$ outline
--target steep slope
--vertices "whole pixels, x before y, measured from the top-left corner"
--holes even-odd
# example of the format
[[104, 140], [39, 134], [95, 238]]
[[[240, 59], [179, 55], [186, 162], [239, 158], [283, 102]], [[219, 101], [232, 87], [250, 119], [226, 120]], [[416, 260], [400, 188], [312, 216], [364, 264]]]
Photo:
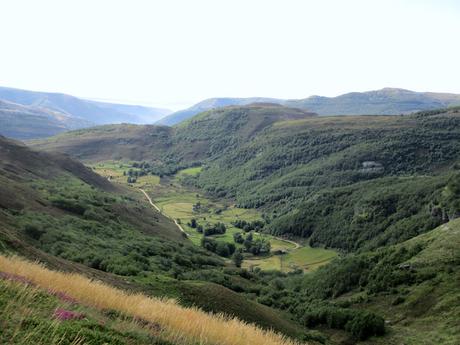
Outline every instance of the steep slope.
[[[171, 344], [217, 344], [228, 345], [245, 344], [268, 345], [292, 345], [299, 344], [269, 330], [263, 330], [234, 318], [228, 318], [222, 315], [208, 314], [195, 308], [185, 308], [178, 305], [174, 301], [148, 297], [144, 295], [136, 295], [93, 281], [81, 276], [51, 271], [39, 265], [26, 262], [17, 258], [7, 258], [0, 255], [0, 279], [5, 278], [13, 283], [0, 281], [0, 291], [11, 296], [13, 301], [0, 300], [0, 305], [5, 305], [8, 316], [18, 318], [24, 321], [18, 323], [2, 320], [13, 328], [12, 333], [8, 326], [5, 334], [0, 334], [0, 338], [11, 344], [27, 342], [35, 338], [35, 343], [60, 344], [64, 341], [69, 344], [90, 343], [98, 344], [102, 343]], [[126, 327], [117, 324], [122, 323], [123, 317], [128, 322], [132, 321], [131, 332], [122, 330]], [[46, 317], [46, 312], [56, 319], [54, 326]], [[34, 291], [27, 286], [35, 286], [39, 288]], [[108, 317], [103, 316], [109, 316], [113, 319], [107, 326]], [[53, 305], [57, 307], [51, 315]], [[25, 288], [17, 285], [26, 284]], [[23, 311], [26, 305], [28, 312]], [[83, 319], [87, 322], [77, 322]], [[90, 325], [94, 328], [92, 333]], [[28, 301], [32, 306], [27, 306]]]
[[253, 97], [249, 98], [215, 98], [207, 99], [196, 104], [186, 109], [175, 112], [159, 120], [154, 124], [172, 126], [190, 118], [202, 112], [210, 110], [217, 108], [229, 106], [240, 106], [247, 105], [253, 103], [279, 103], [282, 101], [275, 99], [271, 98], [257, 97]]
[[81, 118], [70, 116], [66, 114], [42, 108], [30, 106], [25, 106], [15, 103], [0, 100], [0, 135], [20, 139], [27, 139], [49, 137], [67, 131], [84, 127], [90, 127], [92, 123]]
[[78, 159], [90, 161], [117, 160], [133, 160], [137, 161], [146, 160], [154, 160], [163, 155], [169, 148], [171, 144], [173, 129], [168, 127], [148, 125], [131, 125], [123, 124], [121, 125], [109, 125], [101, 126], [64, 133], [60, 135], [43, 140], [29, 142], [33, 146], [48, 151], [54, 151], [67, 153]]
[[254, 103], [244, 106], [230, 106], [201, 113], [189, 120], [176, 126], [174, 133], [172, 150], [169, 151], [169, 156], [179, 160], [181, 162], [194, 161], [222, 156], [227, 152], [240, 146], [243, 144], [252, 140], [273, 124], [280, 121], [308, 119], [316, 116], [316, 114], [307, 112], [299, 109], [286, 107], [277, 104], [269, 103]]
[[[206, 269], [220, 270], [225, 264], [221, 258], [194, 245], [180, 232], [172, 221], [156, 211], [146, 203], [142, 194], [132, 190], [115, 186], [85, 166], [62, 154], [37, 152], [13, 140], [0, 137], [0, 252], [14, 253], [44, 262], [55, 269], [81, 273], [121, 288], [153, 295], [178, 298], [185, 305], [202, 307], [209, 311], [222, 313], [297, 337], [302, 334], [302, 329], [285, 314], [261, 305], [216, 284], [199, 283], [213, 301], [212, 305], [207, 304], [196, 292], [197, 282], [177, 280], [182, 274]], [[234, 308], [226, 308], [230, 300]]]
[[94, 124], [127, 123], [152, 123], [171, 112], [169, 110], [135, 105], [117, 104], [87, 100], [64, 94], [56, 93], [37, 92], [3, 87], [0, 87], [0, 100], [3, 100], [40, 110], [51, 111], [70, 117], [80, 118]]
[[[181, 233], [171, 221], [143, 203], [141, 197], [115, 186], [80, 163], [60, 154], [39, 153], [17, 143], [0, 137], [0, 214], [1, 230], [6, 242], [15, 247], [31, 246], [49, 254], [73, 261], [79, 262], [91, 267], [123, 275], [133, 275], [145, 270], [161, 270], [159, 261], [161, 256], [166, 257], [173, 246], [185, 241]], [[190, 246], [185, 246], [182, 255], [200, 254]], [[142, 243], [144, 259], [135, 254], [139, 243]], [[209, 265], [222, 265], [217, 259], [209, 258]]]
[[460, 105], [460, 95], [456, 94], [424, 92], [416, 92], [408, 90], [392, 88], [385, 88], [380, 90], [365, 92], [355, 92], [349, 93], [335, 97], [330, 97], [312, 96], [308, 98], [299, 100], [287, 100], [282, 104], [295, 107], [304, 108], [322, 115], [389, 115], [406, 114], [418, 111], [429, 110], [451, 106]]

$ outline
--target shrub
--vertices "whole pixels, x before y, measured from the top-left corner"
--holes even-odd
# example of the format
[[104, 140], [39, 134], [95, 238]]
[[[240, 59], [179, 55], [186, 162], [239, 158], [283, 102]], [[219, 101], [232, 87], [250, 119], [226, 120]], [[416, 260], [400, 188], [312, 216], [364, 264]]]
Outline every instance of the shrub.
[[322, 324], [332, 328], [345, 330], [360, 340], [364, 340], [371, 336], [378, 335], [383, 335], [385, 332], [384, 319], [370, 312], [359, 310], [340, 308], [332, 306], [309, 306], [303, 317], [304, 324], [308, 327], [314, 327]]
[[60, 198], [56, 198], [51, 200], [52, 205], [63, 210], [80, 215], [83, 215], [86, 210], [86, 207], [80, 204], [80, 203], [73, 200]]
[[40, 227], [36, 225], [32, 224], [26, 224], [24, 228], [24, 233], [31, 238], [35, 240], [39, 240], [40, 239], [42, 235], [46, 233], [47, 232]]

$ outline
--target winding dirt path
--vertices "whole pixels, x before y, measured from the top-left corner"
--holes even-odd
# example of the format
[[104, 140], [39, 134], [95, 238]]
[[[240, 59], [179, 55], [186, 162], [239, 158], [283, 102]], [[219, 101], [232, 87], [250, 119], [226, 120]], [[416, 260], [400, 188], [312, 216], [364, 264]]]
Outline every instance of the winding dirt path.
[[[295, 247], [291, 249], [287, 249], [288, 251], [295, 250], [296, 250], [302, 247], [303, 246], [294, 241], [271, 235], [274, 238], [280, 241], [289, 243], [294, 245]], [[256, 234], [261, 234], [257, 232], [256, 232]]]
[[159, 207], [153, 203], [153, 202], [149, 195], [143, 189], [139, 188], [140, 191], [144, 194], [148, 201], [150, 205], [154, 207], [157, 211], [167, 218], [174, 222], [176, 226], [180, 229], [181, 232], [185, 234], [186, 237], [188, 237], [188, 235], [182, 227], [177, 221], [177, 220], [170, 217], [161, 211]]
[[291, 250], [295, 250], [300, 248], [301, 246], [300, 244], [294, 241], [278, 237], [274, 237], [278, 240], [290, 243], [296, 246]]

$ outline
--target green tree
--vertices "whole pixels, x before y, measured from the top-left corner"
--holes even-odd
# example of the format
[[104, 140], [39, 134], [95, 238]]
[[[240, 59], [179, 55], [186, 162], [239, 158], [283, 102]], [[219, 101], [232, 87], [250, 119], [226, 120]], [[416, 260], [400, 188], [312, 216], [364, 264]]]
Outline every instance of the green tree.
[[234, 233], [233, 236], [234, 242], [237, 243], [242, 244], [244, 241], [244, 239], [241, 233], [237, 232], [239, 233]]
[[236, 267], [241, 267], [242, 263], [244, 258], [242, 253], [241, 250], [238, 250], [233, 254], [232, 259]]

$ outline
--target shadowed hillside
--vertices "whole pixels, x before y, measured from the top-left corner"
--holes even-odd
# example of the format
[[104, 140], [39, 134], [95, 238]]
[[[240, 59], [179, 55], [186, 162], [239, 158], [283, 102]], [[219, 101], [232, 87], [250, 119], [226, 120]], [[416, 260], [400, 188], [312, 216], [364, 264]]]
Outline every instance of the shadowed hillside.
[[76, 158], [87, 161], [120, 160], [126, 159], [139, 161], [144, 160], [154, 160], [163, 155], [172, 146], [172, 137], [173, 129], [167, 127], [147, 125], [131, 125], [124, 124], [120, 125], [107, 125], [74, 131], [50, 138], [45, 141], [32, 141], [30, 145], [48, 151], [64, 152], [71, 155]]

